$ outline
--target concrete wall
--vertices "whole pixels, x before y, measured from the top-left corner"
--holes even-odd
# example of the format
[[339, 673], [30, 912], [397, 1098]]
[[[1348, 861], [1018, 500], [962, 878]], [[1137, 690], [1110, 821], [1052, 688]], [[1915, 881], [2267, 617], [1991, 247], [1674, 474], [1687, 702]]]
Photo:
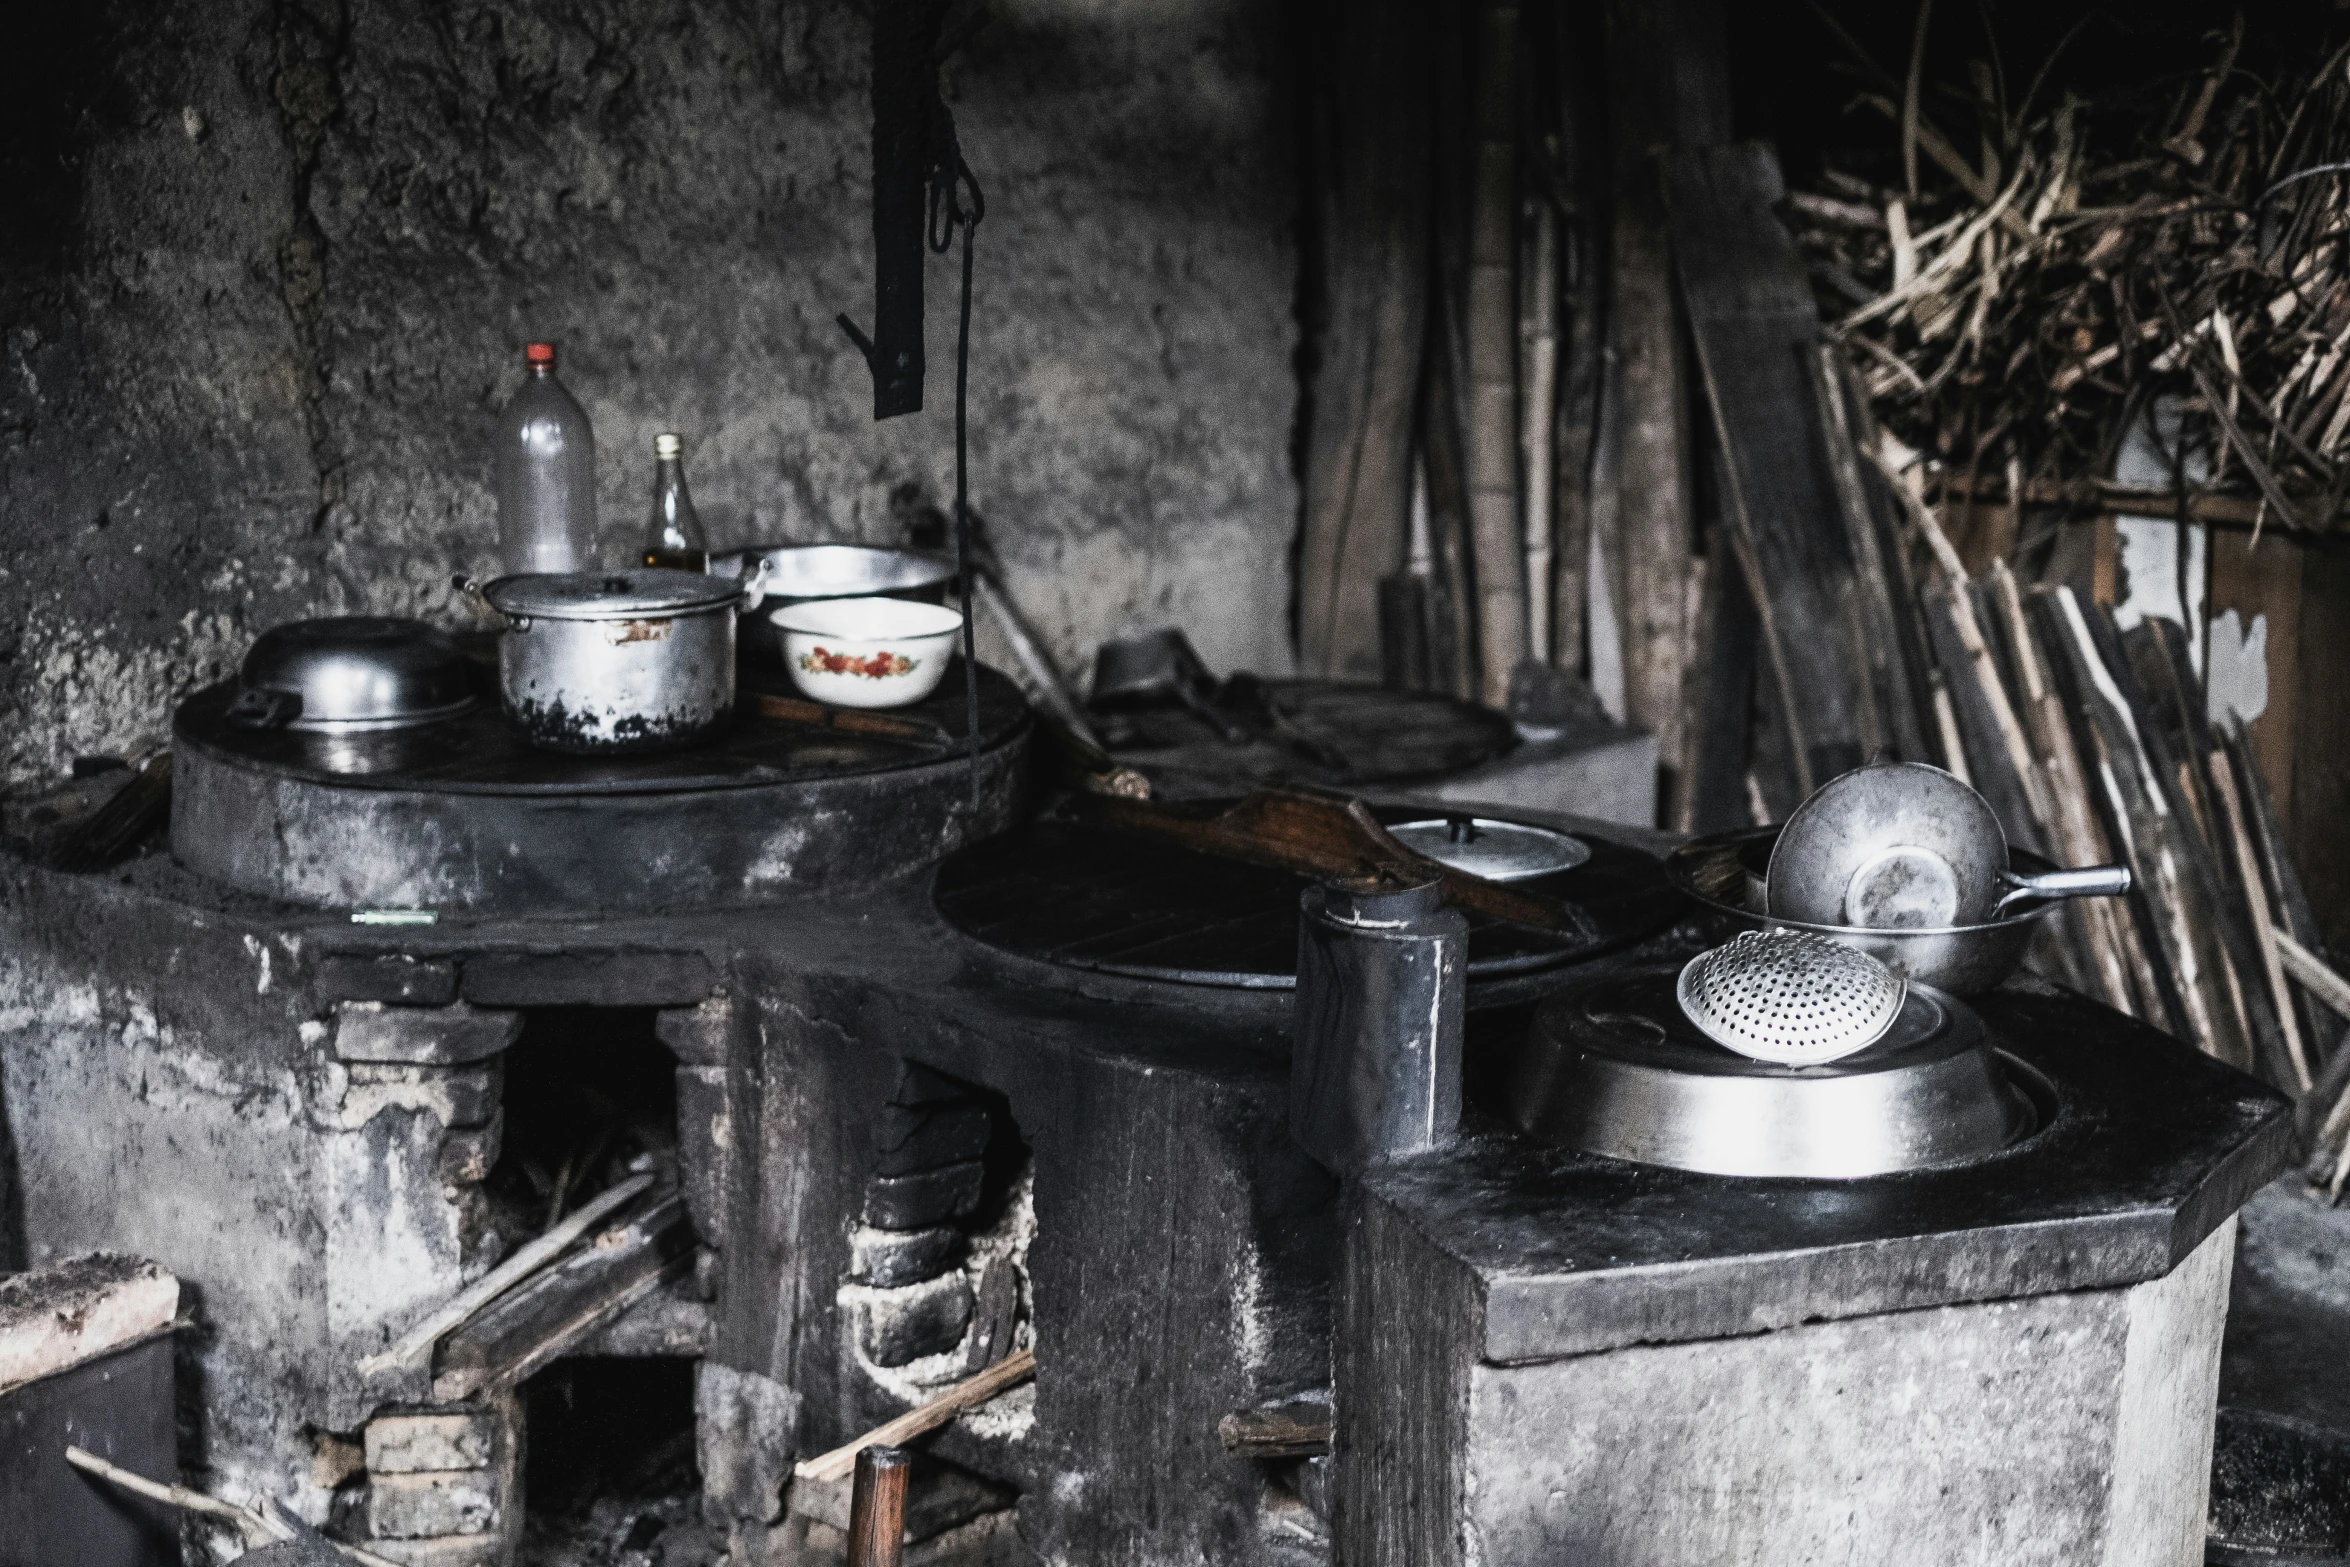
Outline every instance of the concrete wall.
[[[294, 616], [366, 610], [453, 619], [448, 576], [493, 564], [494, 516], [483, 444], [529, 337], [561, 342], [566, 380], [594, 418], [607, 549], [625, 550], [648, 503], [652, 433], [685, 431], [690, 481], [717, 543], [891, 538], [888, 492], [906, 479], [952, 495], [953, 266], [930, 264], [930, 408], [876, 427], [865, 368], [832, 321], [839, 310], [871, 323], [865, 8], [842, 0], [211, 0], [173, 5], [102, 1], [41, 19], [4, 71], [0, 167], [17, 193], [0, 245], [0, 777], [18, 781], [161, 732], [176, 696], [231, 669], [254, 633]], [[1075, 670], [1104, 634], [1178, 621], [1215, 666], [1286, 669], [1294, 378], [1292, 176], [1277, 7], [1243, 0], [1000, 0], [996, 21], [948, 73], [967, 157], [986, 186], [973, 351], [973, 497], [1006, 557], [1013, 592]]]

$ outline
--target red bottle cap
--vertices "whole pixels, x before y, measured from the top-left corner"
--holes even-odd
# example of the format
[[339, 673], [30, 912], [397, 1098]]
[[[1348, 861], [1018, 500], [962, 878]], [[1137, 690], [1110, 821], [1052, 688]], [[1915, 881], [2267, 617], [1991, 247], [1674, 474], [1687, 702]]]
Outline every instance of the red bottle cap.
[[554, 344], [542, 342], [534, 342], [526, 345], [526, 363], [533, 365], [543, 364], [552, 367], [556, 360], [556, 350]]

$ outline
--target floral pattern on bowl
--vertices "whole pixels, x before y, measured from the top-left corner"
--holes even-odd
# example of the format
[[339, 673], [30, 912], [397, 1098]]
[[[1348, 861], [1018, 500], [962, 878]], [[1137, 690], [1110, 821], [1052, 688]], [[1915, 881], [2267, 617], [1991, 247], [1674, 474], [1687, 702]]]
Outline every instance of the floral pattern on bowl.
[[852, 654], [832, 652], [819, 644], [797, 660], [800, 668], [811, 673], [860, 676], [877, 679], [909, 674], [919, 667], [920, 662], [899, 653], [886, 651], [863, 657]]

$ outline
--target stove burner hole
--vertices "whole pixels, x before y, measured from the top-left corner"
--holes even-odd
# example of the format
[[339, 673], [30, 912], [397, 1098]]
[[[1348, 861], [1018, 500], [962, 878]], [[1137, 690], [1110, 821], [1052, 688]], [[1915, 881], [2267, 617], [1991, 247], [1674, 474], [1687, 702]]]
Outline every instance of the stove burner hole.
[[504, 1077], [502, 1154], [485, 1184], [494, 1222], [510, 1251], [637, 1168], [652, 1168], [665, 1185], [676, 1181], [677, 1107], [674, 1055], [655, 1037], [653, 1009], [550, 1006], [526, 1011], [521, 1037], [507, 1053]]
[[721, 1556], [724, 1542], [702, 1526], [699, 1516], [700, 1479], [695, 1458], [694, 1361], [665, 1357], [640, 1359], [586, 1358], [560, 1360], [522, 1385], [527, 1437], [524, 1464], [525, 1525], [516, 1567], [578, 1567], [588, 1563], [635, 1567], [706, 1567]]

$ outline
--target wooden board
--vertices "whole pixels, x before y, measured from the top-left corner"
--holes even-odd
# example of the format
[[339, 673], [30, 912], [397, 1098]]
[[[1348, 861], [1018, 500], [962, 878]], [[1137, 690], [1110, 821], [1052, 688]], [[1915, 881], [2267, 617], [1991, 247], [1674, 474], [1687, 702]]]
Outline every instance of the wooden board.
[[2289, 818], [2292, 806], [2293, 744], [2304, 685], [2313, 679], [2299, 658], [2305, 546], [2274, 531], [2263, 536], [2255, 548], [2251, 535], [2211, 528], [2208, 532], [2210, 569], [2207, 609], [2212, 618], [2233, 609], [2248, 634], [2258, 617], [2266, 617], [2268, 690], [2268, 709], [2248, 726], [2251, 753], [2278, 811]]
[[1773, 209], [1785, 194], [1774, 154], [1763, 144], [1677, 153], [1672, 162], [1668, 190], [1674, 255], [1710, 409], [1725, 449], [1731, 535], [1761, 618], [1764, 662], [1801, 785], [1807, 790], [1862, 762], [1886, 731], [1867, 673], [1854, 555], [1844, 531], [1826, 445], [1830, 436], [1813, 369], [1819, 330], [1816, 304], [1791, 240]]

